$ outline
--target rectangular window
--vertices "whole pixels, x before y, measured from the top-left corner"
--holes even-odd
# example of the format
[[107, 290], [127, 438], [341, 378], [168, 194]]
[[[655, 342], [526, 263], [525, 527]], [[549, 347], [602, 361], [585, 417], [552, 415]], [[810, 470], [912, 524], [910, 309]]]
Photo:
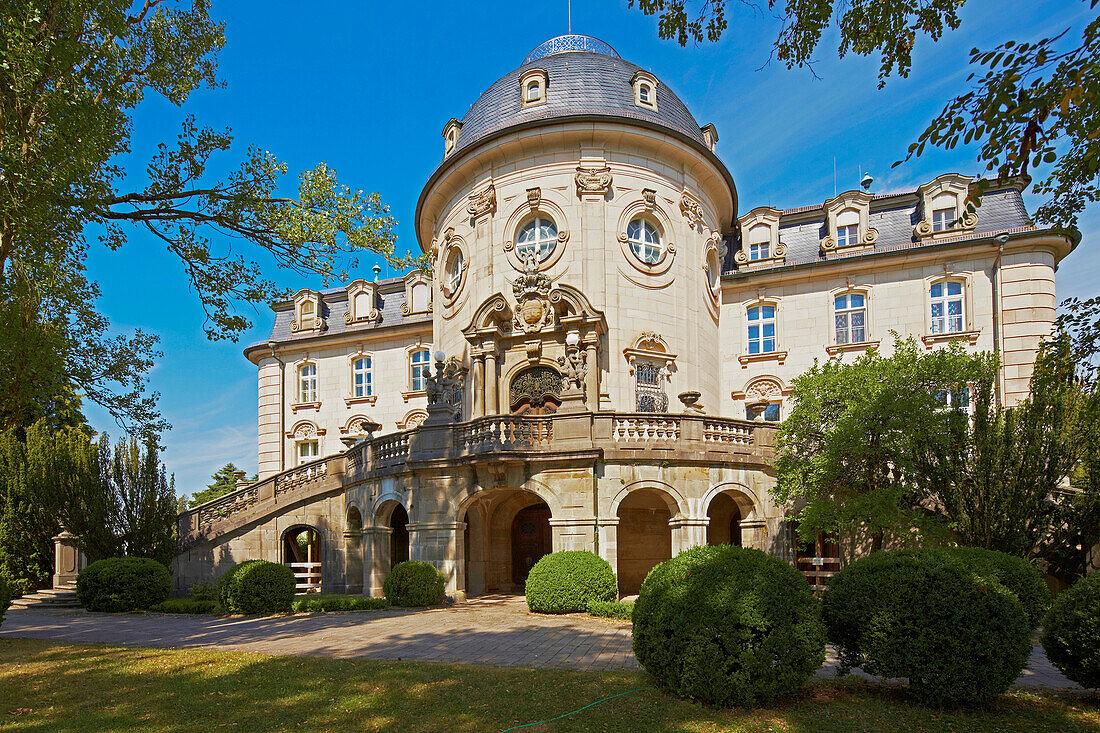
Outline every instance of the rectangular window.
[[865, 295], [857, 293], [836, 296], [834, 301], [835, 333], [837, 345], [861, 343], [866, 342], [866, 299]]
[[311, 363], [303, 365], [299, 368], [299, 403], [312, 403], [317, 401], [317, 374], [316, 365]]
[[311, 461], [319, 456], [319, 450], [318, 441], [303, 441], [298, 443], [298, 465]]
[[371, 357], [362, 357], [357, 359], [353, 363], [353, 397], [367, 397], [372, 395]]
[[955, 218], [955, 212], [953, 208], [941, 208], [933, 211], [932, 218], [932, 228], [934, 232], [938, 232], [945, 231], [951, 228], [951, 224]]
[[749, 354], [769, 353], [776, 351], [776, 333], [775, 310], [774, 306], [757, 306], [748, 309], [748, 332]]
[[850, 224], [852, 225], [838, 226], [837, 231], [837, 247], [844, 247], [854, 245], [858, 243], [858, 224]]
[[762, 420], [770, 422], [780, 422], [780, 417], [781, 405], [777, 402], [772, 402], [765, 405], [753, 405], [747, 408], [747, 415], [748, 419], [753, 421]]
[[932, 325], [932, 334], [960, 333], [964, 330], [965, 320], [965, 311], [963, 293], [963, 283], [958, 281], [947, 281], [933, 284], [930, 289]]
[[420, 349], [411, 353], [410, 358], [410, 389], [413, 391], [422, 391], [426, 388], [424, 372], [429, 369], [430, 357], [430, 353], [428, 349]]
[[766, 242], [764, 243], [752, 244], [750, 247], [750, 260], [758, 260], [770, 258], [770, 243]]

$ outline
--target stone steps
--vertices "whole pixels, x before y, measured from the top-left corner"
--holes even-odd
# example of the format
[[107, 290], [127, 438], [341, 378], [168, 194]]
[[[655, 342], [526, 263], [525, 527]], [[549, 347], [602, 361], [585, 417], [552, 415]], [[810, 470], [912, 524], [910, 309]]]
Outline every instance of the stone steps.
[[50, 589], [43, 589], [34, 594], [21, 597], [11, 602], [11, 608], [76, 608], [80, 606], [76, 593], [76, 584], [69, 584]]

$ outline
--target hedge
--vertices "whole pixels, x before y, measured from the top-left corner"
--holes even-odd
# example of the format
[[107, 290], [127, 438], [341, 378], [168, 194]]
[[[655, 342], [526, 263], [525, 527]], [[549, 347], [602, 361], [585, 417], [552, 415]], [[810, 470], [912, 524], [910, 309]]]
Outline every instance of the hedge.
[[1023, 607], [1015, 595], [998, 582], [976, 572], [946, 552], [924, 550], [878, 551], [849, 565], [833, 576], [822, 600], [829, 641], [837, 646], [842, 671], [856, 666], [873, 675], [908, 679], [911, 693], [925, 703], [940, 705], [964, 702], [984, 703], [1007, 690], [1022, 672], [1030, 654], [1029, 623]]
[[217, 602], [219, 599], [218, 588], [215, 583], [199, 581], [195, 583], [190, 587], [188, 596], [191, 601], [210, 601]]
[[1029, 625], [1032, 630], [1038, 628], [1051, 604], [1052, 596], [1041, 572], [1024, 558], [997, 551], [973, 547], [955, 547], [943, 549], [947, 554], [961, 561], [979, 574], [987, 575], [998, 581], [1016, 595], [1028, 616]]
[[10, 606], [12, 599], [12, 592], [6, 580], [3, 576], [0, 576], [0, 625], [2, 625], [5, 613]]
[[1086, 688], [1100, 688], [1100, 574], [1092, 573], [1079, 580], [1057, 597], [1045, 619], [1041, 642], [1049, 660], [1069, 678]]
[[310, 594], [296, 596], [292, 604], [292, 610], [296, 613], [346, 611], [364, 611], [384, 609], [389, 606], [388, 599], [359, 596], [351, 596], [335, 594]]
[[756, 706], [796, 692], [823, 663], [825, 656], [825, 631], [817, 603], [805, 578], [791, 566], [758, 550], [727, 545], [694, 547], [654, 567], [643, 583], [633, 609], [633, 648], [636, 658], [659, 685], [675, 694], [719, 706]]
[[252, 560], [240, 564], [228, 572], [219, 583], [219, 594], [222, 605], [229, 612], [249, 614], [264, 614], [290, 612], [295, 590], [295, 578], [291, 569], [282, 564], [259, 560]]
[[530, 570], [525, 587], [526, 600], [530, 610], [537, 613], [558, 614], [586, 611], [590, 601], [616, 601], [619, 596], [614, 572], [608, 562], [592, 552], [584, 551], [562, 551], [543, 556]]
[[634, 603], [630, 602], [602, 601], [591, 600], [587, 605], [586, 611], [591, 616], [629, 620], [632, 618]]
[[148, 608], [148, 610], [156, 613], [177, 614], [188, 614], [207, 615], [216, 613], [218, 605], [215, 600], [169, 599]]
[[442, 602], [444, 598], [445, 581], [443, 575], [435, 566], [423, 561], [407, 561], [395, 565], [383, 583], [383, 588], [386, 599], [394, 606], [413, 607], [436, 605]]
[[167, 599], [171, 588], [171, 577], [167, 567], [153, 559], [132, 557], [102, 559], [89, 565], [79, 572], [77, 579], [77, 594], [80, 604], [89, 611], [104, 612], [124, 612], [146, 609]]

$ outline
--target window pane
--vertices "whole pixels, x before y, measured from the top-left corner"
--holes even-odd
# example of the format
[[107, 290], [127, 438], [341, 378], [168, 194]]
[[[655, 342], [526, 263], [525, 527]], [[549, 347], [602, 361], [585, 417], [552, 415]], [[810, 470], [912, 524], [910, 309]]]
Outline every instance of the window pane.
[[860, 307], [864, 307], [864, 295], [860, 294], [853, 294], [851, 297], [851, 304], [853, 308]]
[[769, 319], [774, 318], [775, 312], [775, 307], [767, 306], [762, 307], [763, 317]]
[[933, 302], [931, 306], [931, 310], [933, 318], [938, 318], [943, 316], [943, 302]]
[[759, 319], [760, 313], [760, 307], [754, 307], [749, 309], [748, 310], [748, 320], [753, 321]]
[[765, 323], [763, 326], [763, 335], [766, 337], [774, 337], [775, 333], [775, 327], [774, 323]]
[[838, 309], [843, 309], [847, 308], [848, 296], [838, 296], [835, 300], [835, 307]]
[[760, 329], [759, 325], [751, 325], [749, 328], [749, 336], [750, 340], [758, 339], [760, 335]]
[[937, 298], [942, 297], [943, 293], [943, 283], [936, 283], [931, 286], [931, 298]]
[[764, 420], [772, 422], [778, 422], [780, 418], [780, 405], [777, 403], [769, 403], [764, 412]]
[[947, 291], [948, 295], [960, 295], [962, 291], [962, 283], [958, 282], [948, 282], [947, 285]]

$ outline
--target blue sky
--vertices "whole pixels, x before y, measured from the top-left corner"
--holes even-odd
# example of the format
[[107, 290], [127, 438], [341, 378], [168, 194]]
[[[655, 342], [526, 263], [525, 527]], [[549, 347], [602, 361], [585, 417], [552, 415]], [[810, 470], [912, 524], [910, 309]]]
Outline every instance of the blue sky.
[[[486, 87], [517, 66], [534, 45], [566, 31], [566, 0], [534, 3], [345, 3], [215, 0], [214, 14], [226, 22], [227, 45], [219, 59], [225, 89], [196, 93], [182, 110], [151, 96], [135, 114], [133, 154], [125, 162], [135, 186], [157, 142], [174, 139], [184, 114], [195, 114], [200, 124], [232, 128], [237, 146], [221, 163], [232, 169], [250, 144], [272, 152], [289, 165], [288, 187], [296, 185], [296, 172], [326, 161], [351, 188], [380, 192], [398, 220], [399, 249], [416, 248], [412, 217], [421, 187], [442, 156], [442, 127], [451, 116], [460, 118]], [[838, 191], [857, 187], [860, 169], [875, 175], [875, 192], [911, 188], [946, 171], [979, 174], [974, 148], [927, 152], [920, 160], [890, 169], [949, 98], [964, 88], [969, 49], [1081, 27], [1089, 6], [1074, 0], [968, 0], [961, 28], [935, 44], [923, 39], [917, 46], [912, 75], [876, 89], [877, 59], [851, 56], [837, 60], [835, 34], [828, 34], [817, 56], [816, 75], [766, 62], [778, 26], [775, 18], [729, 2], [729, 28], [721, 43], [683, 47], [656, 38], [656, 20], [628, 7], [626, 0], [574, 1], [573, 30], [605, 39], [626, 59], [651, 70], [680, 96], [701, 124], [713, 122], [719, 130], [718, 152], [736, 179], [742, 213], [758, 205], [789, 207], [819, 203], [834, 194], [834, 161]], [[159, 334], [163, 353], [149, 379], [173, 428], [165, 437], [164, 459], [180, 494], [202, 489], [215, 469], [230, 460], [250, 472], [256, 470], [256, 368], [241, 355], [246, 344], [267, 339], [273, 317], [267, 307], [245, 311], [256, 323], [239, 342], [206, 340], [202, 312], [178, 265], [156, 241], [134, 229], [127, 245], [116, 253], [93, 247], [88, 272], [102, 287], [100, 306], [120, 332], [141, 328]], [[1080, 222], [1085, 241], [1058, 272], [1059, 298], [1100, 294], [1094, 234], [1100, 231], [1100, 207], [1093, 207]], [[289, 288], [321, 286], [274, 270], [270, 262], [258, 257], [267, 274]], [[120, 431], [100, 409], [88, 404], [86, 412], [95, 427], [116, 434]], [[357, 274], [369, 278], [370, 259]]]

